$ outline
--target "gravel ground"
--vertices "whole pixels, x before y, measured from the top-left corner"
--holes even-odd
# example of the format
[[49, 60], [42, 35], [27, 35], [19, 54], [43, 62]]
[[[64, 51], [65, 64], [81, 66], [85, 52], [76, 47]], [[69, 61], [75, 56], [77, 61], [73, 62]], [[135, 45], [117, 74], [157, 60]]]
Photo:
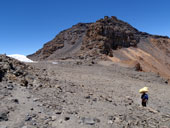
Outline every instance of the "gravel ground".
[[[0, 82], [0, 128], [78, 128], [170, 128], [170, 102], [168, 98], [170, 95], [170, 85], [166, 84], [166, 81], [159, 77], [159, 76], [152, 73], [136, 72], [133, 68], [121, 67], [113, 63], [107, 62], [107, 61], [96, 64], [84, 64], [74, 61], [58, 61], [54, 62], [42, 62], [31, 64], [30, 65], [41, 70], [36, 70], [38, 77], [42, 78], [42, 84], [38, 84], [37, 86], [21, 86], [21, 85], [4, 81]], [[140, 96], [138, 90], [145, 86], [149, 87], [149, 102], [146, 108], [142, 108]]]

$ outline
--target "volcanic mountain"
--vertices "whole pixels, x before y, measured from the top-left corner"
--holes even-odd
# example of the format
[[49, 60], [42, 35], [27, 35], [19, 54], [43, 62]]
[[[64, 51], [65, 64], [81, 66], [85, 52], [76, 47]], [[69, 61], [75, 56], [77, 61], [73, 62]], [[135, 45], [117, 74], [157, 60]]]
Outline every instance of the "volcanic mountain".
[[95, 59], [108, 59], [115, 63], [123, 66], [134, 67], [139, 71], [154, 72], [164, 77], [165, 78], [170, 79], [170, 41], [169, 37], [165, 36], [152, 35], [144, 32], [139, 31], [127, 23], [120, 20], [113, 16], [111, 17], [106, 16], [102, 19], [98, 20], [94, 23], [79, 23], [75, 25], [68, 29], [61, 32], [52, 40], [44, 44], [43, 48], [39, 50], [35, 53], [31, 55], [28, 55], [28, 58], [35, 60], [53, 60], [61, 58], [78, 58], [83, 60], [90, 59], [94, 60]]

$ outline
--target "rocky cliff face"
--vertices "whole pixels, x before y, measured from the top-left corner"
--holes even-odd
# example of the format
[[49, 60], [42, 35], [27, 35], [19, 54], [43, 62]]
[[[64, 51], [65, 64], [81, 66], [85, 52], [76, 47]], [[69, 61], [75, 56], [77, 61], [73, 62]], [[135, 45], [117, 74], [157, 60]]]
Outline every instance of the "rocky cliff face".
[[[88, 51], [90, 50], [94, 52], [95, 50], [97, 54], [102, 53], [100, 54], [105, 54], [111, 56], [113, 56], [112, 50], [115, 50], [124, 47], [129, 47], [131, 46], [136, 47], [137, 43], [139, 43], [140, 37], [139, 38], [140, 33], [134, 28], [127, 23], [124, 22], [119, 20], [115, 17], [112, 16], [111, 18], [107, 17], [106, 17], [103, 19], [101, 19], [90, 25], [87, 31], [83, 41], [83, 46], [82, 44], [81, 50]], [[97, 52], [98, 51], [100, 52]]]

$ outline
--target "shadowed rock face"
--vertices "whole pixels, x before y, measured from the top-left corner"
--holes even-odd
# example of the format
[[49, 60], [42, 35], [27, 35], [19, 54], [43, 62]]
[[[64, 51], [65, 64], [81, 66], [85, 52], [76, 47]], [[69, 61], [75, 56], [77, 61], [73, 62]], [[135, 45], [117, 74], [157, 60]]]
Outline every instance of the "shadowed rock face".
[[51, 60], [56, 59], [60, 57], [65, 57], [86, 56], [88, 57], [92, 54], [96, 56], [103, 54], [113, 56], [112, 54], [112, 50], [115, 50], [124, 47], [129, 47], [131, 46], [136, 47], [137, 43], [139, 43], [140, 38], [149, 36], [149, 34], [140, 32], [127, 23], [117, 19], [117, 18], [113, 16], [110, 18], [106, 16], [104, 19], [100, 19], [94, 23], [80, 23], [76, 25], [75, 25], [71, 28], [61, 32], [51, 41], [45, 44], [42, 49], [38, 50], [37, 52], [27, 57], [33, 60]]

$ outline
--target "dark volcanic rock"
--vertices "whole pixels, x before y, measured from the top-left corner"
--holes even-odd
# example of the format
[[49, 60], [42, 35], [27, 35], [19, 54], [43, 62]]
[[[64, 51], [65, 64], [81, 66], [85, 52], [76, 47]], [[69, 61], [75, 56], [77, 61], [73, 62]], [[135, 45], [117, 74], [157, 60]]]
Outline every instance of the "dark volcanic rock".
[[[38, 69], [34, 68], [31, 66], [21, 62], [15, 59], [9, 57], [5, 55], [0, 55], [0, 82], [5, 82], [10, 84], [7, 85], [7, 89], [10, 90], [11, 90], [15, 87], [12, 85], [16, 84], [20, 84], [19, 85], [27, 87], [30, 86], [38, 87], [44, 85], [48, 85], [46, 84], [45, 83], [50, 80], [46, 78], [46, 72], [43, 70]], [[37, 73], [40, 72], [42, 73]]]
[[8, 121], [8, 115], [9, 111], [5, 110], [1, 110], [0, 113], [0, 121]]
[[26, 70], [28, 70], [30, 67], [25, 64], [21, 62], [6, 56], [7, 55], [0, 55], [0, 81], [4, 80], [9, 81], [18, 81], [16, 80], [22, 77], [25, 77], [27, 75]]

